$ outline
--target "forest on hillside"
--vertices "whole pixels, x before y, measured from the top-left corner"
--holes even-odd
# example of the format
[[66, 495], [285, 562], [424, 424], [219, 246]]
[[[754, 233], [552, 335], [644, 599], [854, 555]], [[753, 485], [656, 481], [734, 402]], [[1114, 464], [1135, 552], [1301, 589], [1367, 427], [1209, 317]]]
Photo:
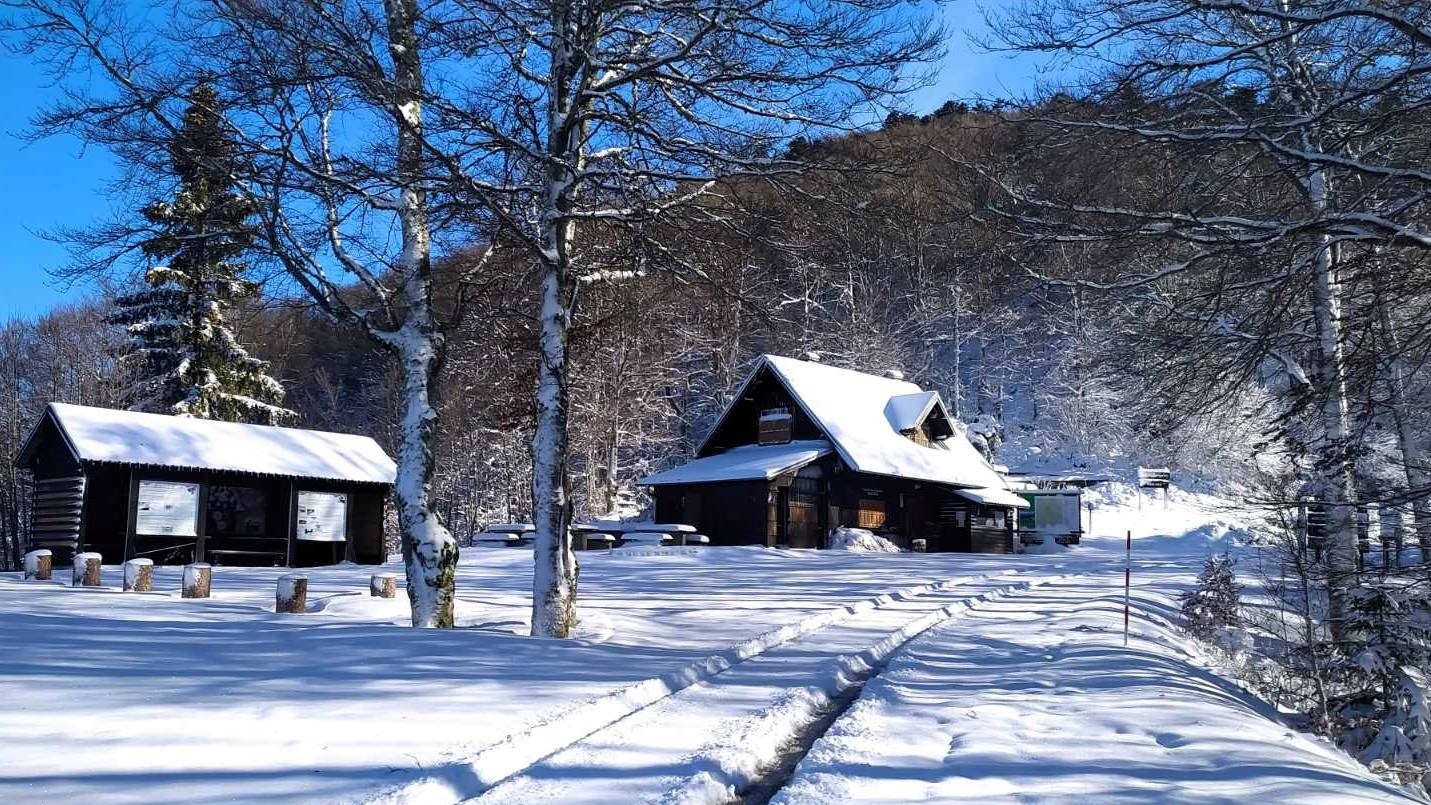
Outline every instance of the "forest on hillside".
[[[979, 177], [944, 155], [980, 156], [1013, 146], [1013, 114], [950, 105], [925, 119], [895, 116], [878, 132], [798, 146], [862, 169], [809, 180], [822, 188], [819, 200], [767, 194], [746, 201], [741, 229], [760, 233], [751, 238], [691, 233], [675, 243], [695, 264], [680, 271], [656, 270], [585, 284], [572, 330], [573, 487], [578, 517], [637, 512], [644, 504], [634, 480], [687, 458], [751, 363], [763, 352], [800, 356], [816, 352], [827, 363], [878, 373], [893, 370], [940, 393], [994, 461], [1008, 462], [1000, 444], [1014, 437], [1025, 462], [1035, 459], [1101, 470], [1109, 455], [1175, 463], [1209, 479], [1226, 478], [1256, 450], [1257, 431], [1199, 428], [1210, 412], [1198, 410], [1174, 424], [1161, 404], [1145, 396], [1119, 342], [1140, 324], [1086, 291], [1052, 284], [1021, 266], [1028, 249], [980, 209], [988, 189]], [[489, 524], [530, 518], [531, 387], [535, 374], [534, 278], [525, 266], [509, 266], [465, 292], [468, 311], [449, 339], [436, 442], [439, 510], [453, 532], [465, 537]], [[267, 295], [245, 302], [232, 316], [238, 340], [268, 363], [301, 427], [372, 435], [392, 451], [401, 383], [394, 366], [352, 327], [332, 321], [275, 282]], [[124, 407], [132, 402], [119, 360], [128, 342], [123, 328], [106, 323], [114, 298], [99, 296], [31, 320], [10, 322], [0, 343], [0, 365], [7, 367], [4, 413], [7, 453], [13, 455], [46, 401]], [[438, 277], [455, 273], [470, 256], [459, 253], [439, 262]], [[22, 501], [17, 474], [5, 499]]]

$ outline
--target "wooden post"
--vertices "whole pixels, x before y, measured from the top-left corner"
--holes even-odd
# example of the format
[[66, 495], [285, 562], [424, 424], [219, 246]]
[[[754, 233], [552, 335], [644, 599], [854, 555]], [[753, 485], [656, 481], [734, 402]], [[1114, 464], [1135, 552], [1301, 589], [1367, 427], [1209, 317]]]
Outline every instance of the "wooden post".
[[126, 505], [124, 559], [132, 558], [136, 552], [137, 509], [139, 480], [135, 470], [132, 466], [128, 474], [128, 483]]
[[395, 574], [373, 574], [370, 578], [370, 596], [391, 599], [396, 597], [396, 578]]
[[287, 522], [287, 549], [285, 566], [293, 568], [295, 555], [296, 539], [296, 507], [297, 503], [296, 499], [297, 491], [294, 482], [290, 480], [287, 485], [288, 497]]
[[101, 554], [92, 552], [77, 553], [74, 559], [72, 579], [72, 586], [97, 587], [101, 585], [101, 567], [102, 559]]
[[277, 580], [276, 601], [275, 611], [279, 613], [298, 614], [307, 613], [306, 604], [308, 585], [308, 579], [306, 575], [298, 574], [281, 575]]
[[181, 594], [182, 598], [209, 598], [211, 594], [211, 586], [212, 572], [211, 565], [204, 563], [192, 563], [184, 566], [182, 579]]
[[52, 575], [52, 564], [53, 560], [52, 553], [49, 549], [36, 549], [26, 553], [24, 557], [24, 579], [50, 580]]
[[1125, 561], [1125, 595], [1124, 618], [1124, 645], [1127, 646], [1129, 642], [1130, 608], [1131, 566], [1131, 530], [1127, 530], [1126, 534]]
[[147, 592], [152, 591], [153, 561], [147, 558], [134, 558], [125, 562], [123, 566], [124, 577], [123, 586], [124, 591]]

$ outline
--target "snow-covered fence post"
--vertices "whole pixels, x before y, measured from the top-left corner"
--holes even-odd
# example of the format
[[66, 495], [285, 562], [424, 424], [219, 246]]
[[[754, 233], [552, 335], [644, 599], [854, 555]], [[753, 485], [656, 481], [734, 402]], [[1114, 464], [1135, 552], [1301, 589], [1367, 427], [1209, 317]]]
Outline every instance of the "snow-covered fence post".
[[126, 561], [123, 566], [123, 587], [124, 591], [147, 592], [152, 591], [153, 561], [147, 558], [135, 558]]
[[277, 579], [276, 600], [275, 611], [279, 613], [302, 614], [307, 611], [307, 602], [308, 579], [306, 575], [296, 574], [282, 575]]
[[102, 559], [101, 554], [92, 552], [77, 553], [73, 560], [72, 586], [97, 587], [101, 585], [101, 567]]
[[192, 563], [184, 566], [182, 578], [181, 593], [182, 598], [209, 598], [211, 593], [211, 565], [204, 563]]
[[46, 549], [36, 549], [26, 553], [24, 557], [24, 579], [49, 580], [52, 574], [52, 565], [53, 559], [51, 550]]
[[370, 596], [390, 599], [395, 598], [396, 592], [396, 578], [395, 574], [387, 573], [382, 574], [373, 574], [370, 578]]

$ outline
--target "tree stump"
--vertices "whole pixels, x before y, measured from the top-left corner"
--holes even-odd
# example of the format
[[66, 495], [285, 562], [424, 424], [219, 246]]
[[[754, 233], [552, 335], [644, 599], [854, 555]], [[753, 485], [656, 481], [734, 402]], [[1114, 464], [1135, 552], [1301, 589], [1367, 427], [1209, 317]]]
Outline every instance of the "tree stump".
[[97, 587], [101, 586], [101, 567], [102, 559], [101, 554], [92, 552], [84, 552], [76, 554], [73, 565], [72, 586]]
[[52, 552], [47, 549], [38, 549], [27, 552], [24, 557], [24, 579], [50, 580], [52, 576], [52, 567], [53, 559]]
[[124, 591], [149, 592], [153, 590], [153, 560], [146, 558], [136, 558], [126, 561], [123, 566], [124, 576], [123, 587]]
[[375, 574], [370, 577], [370, 596], [391, 599], [396, 597], [396, 576], [393, 574]]
[[297, 574], [279, 576], [277, 583], [275, 611], [279, 613], [302, 614], [306, 612], [306, 604], [308, 585], [308, 576]]
[[193, 563], [184, 566], [182, 579], [181, 596], [185, 598], [209, 598], [211, 593], [211, 580], [212, 572], [211, 565], [204, 563]]

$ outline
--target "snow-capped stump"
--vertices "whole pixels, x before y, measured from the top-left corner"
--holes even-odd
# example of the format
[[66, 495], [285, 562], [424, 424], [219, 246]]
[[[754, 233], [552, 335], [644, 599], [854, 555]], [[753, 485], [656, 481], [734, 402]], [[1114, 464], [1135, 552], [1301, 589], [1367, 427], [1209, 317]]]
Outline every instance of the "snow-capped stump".
[[387, 574], [375, 574], [370, 577], [370, 596], [391, 599], [396, 597], [396, 578], [395, 574], [385, 573]]
[[277, 583], [275, 611], [279, 613], [302, 614], [307, 611], [307, 603], [308, 579], [306, 575], [298, 574], [289, 574], [278, 577]]
[[913, 552], [922, 553], [927, 552], [927, 540], [923, 538], [918, 538], [911, 540], [911, 551]]
[[206, 563], [193, 563], [184, 566], [182, 577], [181, 596], [185, 598], [209, 598], [211, 593], [212, 567]]
[[147, 592], [152, 591], [153, 567], [153, 560], [146, 558], [135, 558], [125, 562], [123, 566], [124, 579], [123, 586], [124, 591]]
[[52, 565], [53, 559], [51, 550], [46, 549], [38, 549], [27, 552], [24, 557], [24, 579], [49, 580], [52, 575]]
[[97, 587], [101, 585], [101, 567], [102, 559], [101, 554], [92, 552], [83, 552], [76, 554], [73, 564], [72, 586]]

